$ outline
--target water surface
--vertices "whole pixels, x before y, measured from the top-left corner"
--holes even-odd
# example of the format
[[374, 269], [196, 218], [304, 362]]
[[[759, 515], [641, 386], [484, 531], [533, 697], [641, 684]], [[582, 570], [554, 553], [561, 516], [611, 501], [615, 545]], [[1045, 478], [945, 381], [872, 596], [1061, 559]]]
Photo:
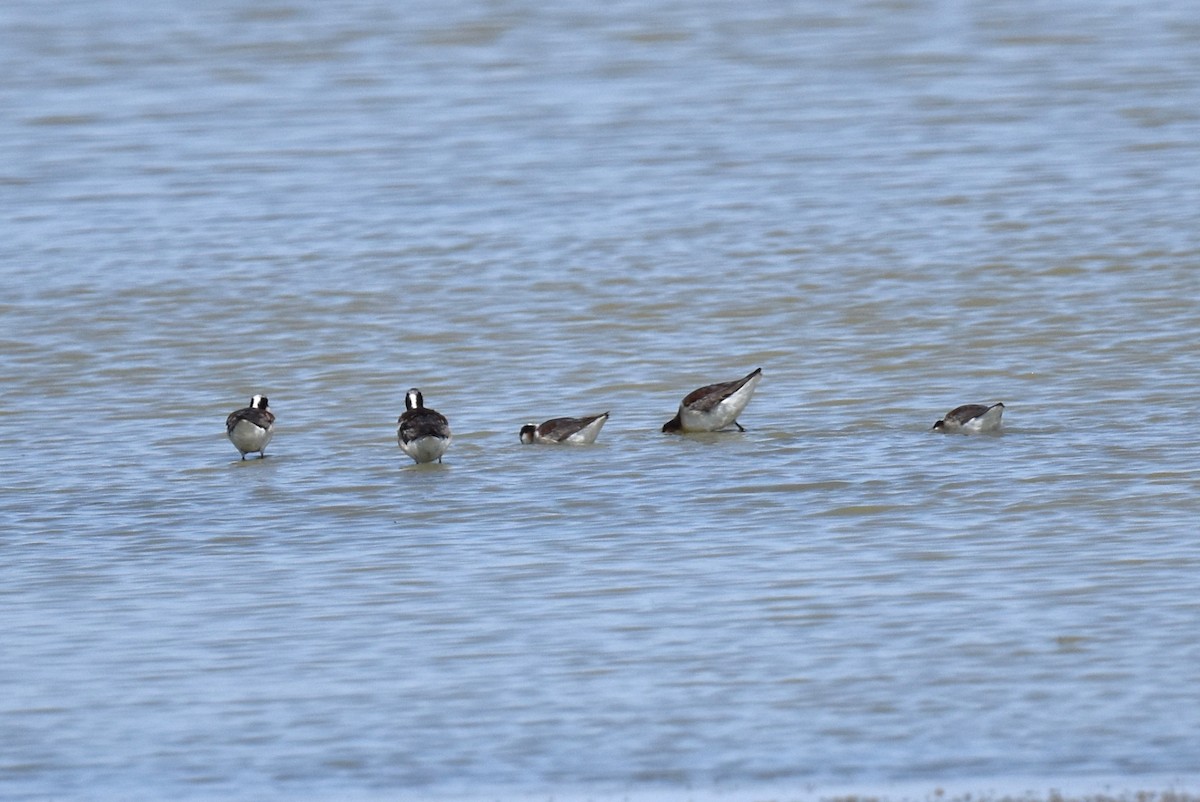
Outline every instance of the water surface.
[[[916, 784], [1111, 783], [1126, 789], [1193, 783], [1200, 747], [1198, 464], [1186, 417], [1199, 401], [1200, 11], [1191, 4], [944, 2], [564, 4], [161, 3], [148, 8], [98, 0], [53, 10], [16, 0], [0, 10], [0, 401], [1, 797], [50, 799], [747, 798], [858, 784], [884, 791]], [[684, 393], [762, 366], [765, 377], [737, 432], [674, 438], [658, 432]], [[396, 446], [393, 428], [409, 386], [449, 417], [456, 437], [443, 465], [413, 467]], [[279, 418], [267, 459], [242, 462], [223, 434], [224, 415], [264, 392]], [[610, 410], [613, 416], [592, 448], [521, 447], [521, 423]], [[940, 436], [927, 431], [953, 405], [1003, 400], [1007, 407], [1001, 436]]]

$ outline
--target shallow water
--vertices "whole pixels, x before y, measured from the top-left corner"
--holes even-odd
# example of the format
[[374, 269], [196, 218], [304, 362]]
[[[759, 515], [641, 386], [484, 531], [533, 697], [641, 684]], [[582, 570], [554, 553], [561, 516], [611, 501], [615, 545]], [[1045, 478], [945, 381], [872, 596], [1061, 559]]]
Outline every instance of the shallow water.
[[[1194, 774], [1200, 749], [1197, 454], [1183, 417], [1199, 401], [1200, 11], [1191, 4], [893, 2], [609, 5], [316, 3], [129, 6], [97, 0], [55, 11], [18, 0], [0, 10], [0, 410], [2, 567], [0, 797], [126, 799], [498, 798], [793, 793], [819, 786], [1118, 777], [1139, 788]], [[737, 432], [674, 438], [658, 432], [688, 390], [760, 367], [765, 377]], [[414, 467], [395, 445], [395, 421], [410, 386], [450, 419], [456, 437], [443, 465]], [[267, 459], [240, 462], [222, 429], [225, 414], [264, 392], [279, 418]], [[613, 416], [591, 448], [521, 447], [521, 423], [610, 410]], [[953, 405], [1000, 400], [1006, 403], [1004, 434], [966, 438], [927, 431]]]

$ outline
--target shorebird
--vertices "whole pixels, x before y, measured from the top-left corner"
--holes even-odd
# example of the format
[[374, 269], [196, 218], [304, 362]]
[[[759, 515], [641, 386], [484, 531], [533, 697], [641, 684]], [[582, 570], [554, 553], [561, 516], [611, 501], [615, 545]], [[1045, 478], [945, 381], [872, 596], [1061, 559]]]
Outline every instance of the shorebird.
[[548, 420], [538, 426], [532, 423], [524, 425], [520, 431], [520, 441], [525, 444], [538, 443], [569, 444], [588, 444], [593, 443], [609, 416], [609, 411], [598, 415], [576, 418], [565, 417]]
[[451, 441], [451, 431], [445, 416], [432, 409], [424, 407], [422, 393], [414, 387], [407, 392], [405, 402], [407, 410], [398, 417], [397, 436], [400, 448], [418, 464], [436, 461], [440, 462]]
[[260, 453], [260, 458], [265, 457], [264, 450], [272, 438], [275, 415], [268, 409], [268, 398], [259, 394], [252, 397], [249, 407], [240, 409], [228, 415], [226, 422], [227, 436], [240, 453], [242, 460], [246, 460], [246, 453]]
[[762, 369], [758, 368], [746, 376], [738, 380], [705, 386], [693, 391], [683, 399], [675, 416], [662, 427], [662, 432], [691, 432], [718, 431], [731, 423], [741, 431], [746, 431], [736, 420], [749, 402], [762, 375]]
[[935, 422], [932, 429], [945, 432], [978, 433], [999, 431], [1001, 424], [1001, 418], [1006, 405], [1002, 403], [997, 403], [990, 406], [981, 404], [968, 404], [957, 407], [949, 412], [941, 419]]

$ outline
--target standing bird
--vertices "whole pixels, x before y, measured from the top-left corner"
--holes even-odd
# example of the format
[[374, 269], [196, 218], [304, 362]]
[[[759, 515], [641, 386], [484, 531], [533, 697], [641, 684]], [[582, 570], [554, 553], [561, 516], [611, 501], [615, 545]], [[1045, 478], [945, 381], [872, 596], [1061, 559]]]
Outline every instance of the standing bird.
[[226, 419], [227, 436], [240, 453], [242, 460], [246, 460], [246, 454], [256, 452], [260, 454], [260, 458], [265, 458], [264, 449], [271, 440], [275, 415], [269, 410], [267, 397], [260, 395], [254, 395], [249, 406], [231, 413]]
[[935, 422], [931, 429], [944, 432], [978, 433], [999, 431], [1001, 424], [1001, 418], [1006, 405], [1002, 403], [997, 403], [990, 406], [979, 404], [969, 404], [960, 406], [947, 413], [944, 418]]
[[690, 393], [682, 401], [675, 417], [662, 426], [662, 432], [697, 432], [718, 431], [732, 423], [741, 431], [746, 431], [736, 420], [749, 402], [762, 376], [762, 368], [757, 368], [745, 377], [738, 380], [704, 386]]
[[422, 393], [414, 387], [406, 393], [406, 410], [398, 419], [397, 436], [400, 448], [418, 464], [440, 461], [451, 441], [451, 431], [446, 417], [434, 410], [424, 407]]
[[608, 411], [599, 415], [579, 418], [571, 418], [567, 417], [551, 419], [539, 425], [531, 423], [524, 425], [520, 431], [520, 440], [523, 444], [540, 443], [567, 444], [592, 444], [610, 415]]

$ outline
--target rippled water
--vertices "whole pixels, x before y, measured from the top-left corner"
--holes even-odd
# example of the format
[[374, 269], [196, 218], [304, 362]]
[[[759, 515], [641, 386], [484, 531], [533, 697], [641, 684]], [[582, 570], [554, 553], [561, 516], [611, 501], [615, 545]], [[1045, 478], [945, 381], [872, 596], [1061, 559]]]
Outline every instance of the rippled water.
[[[793, 795], [834, 784], [962, 783], [980, 789], [1021, 776], [1052, 784], [1106, 777], [1131, 788], [1194, 780], [1200, 748], [1199, 466], [1188, 417], [1199, 400], [1200, 9], [1191, 3], [1046, 2], [536, 3], [76, 3], [62, 9], [16, 0], [0, 8], [0, 486], [0, 797], [124, 799], [545, 798]], [[737, 432], [675, 438], [658, 432], [685, 392], [762, 366], [765, 377]], [[394, 422], [410, 386], [450, 419], [456, 438], [442, 466], [413, 466], [395, 445]], [[279, 418], [267, 460], [241, 462], [223, 434], [224, 416], [262, 391]], [[523, 422], [607, 411], [613, 416], [592, 448], [522, 447], [516, 433]], [[1003, 435], [945, 437], [927, 431], [953, 405], [1005, 401]]]

